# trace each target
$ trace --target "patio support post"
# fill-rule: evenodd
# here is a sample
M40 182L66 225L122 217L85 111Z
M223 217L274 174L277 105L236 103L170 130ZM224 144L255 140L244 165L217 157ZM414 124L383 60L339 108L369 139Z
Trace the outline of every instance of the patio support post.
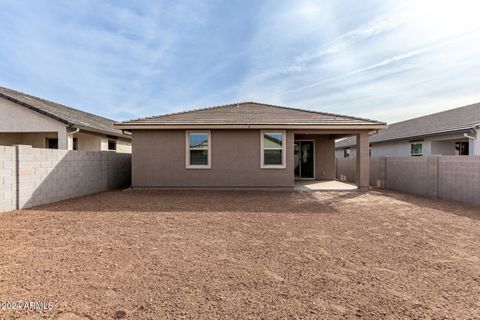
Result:
M356 149L356 180L357 184L360 189L365 189L369 187L369 146L368 131L363 131L356 135L357 142Z

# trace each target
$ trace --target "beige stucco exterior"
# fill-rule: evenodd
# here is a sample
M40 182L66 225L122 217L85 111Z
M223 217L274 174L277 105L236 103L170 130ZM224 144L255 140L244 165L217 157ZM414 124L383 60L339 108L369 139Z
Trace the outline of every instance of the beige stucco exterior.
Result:
M132 152L132 186L137 187L184 187L241 188L292 188L294 183L293 160L293 132L287 132L286 139L286 169L260 169L260 130L229 130L211 130L211 169L186 169L185 130L134 130L132 134L133 147Z
M334 180L336 175L335 144L335 133L331 131L313 130L308 133L297 130L286 130L286 168L261 168L260 162L261 156L261 137L259 129L211 129L211 169L192 169L186 167L186 130L181 129L175 130L149 130L132 130L132 187L190 188L269 188L290 189L294 187L294 141L298 139L305 139L314 140L315 150L315 180ZM366 166L361 166L362 182L365 174L368 180L368 156Z
M87 151L108 151L108 141L109 137L105 134L84 130L79 131L74 128L68 128L67 124L61 122L50 117L24 107L0 97L0 145L9 146L18 144L25 145L30 145L35 148L46 148L47 144L47 138L58 139L58 149L62 149L73 150L73 139L78 138L78 150ZM126 138L117 137L113 137L117 142L117 152L122 153L131 153L131 140Z
M385 156L394 157L411 157L411 147L412 143L422 143L422 156L441 155L456 155L455 143L460 142L469 142L469 155L480 155L480 130L476 132L467 134L471 138L467 138L464 134L448 134L431 137L427 137L416 139L412 141L408 139L396 141L375 142L371 146L371 157L373 158ZM344 158L344 149L350 149L350 157L356 157L356 150L355 146L350 146L336 149L336 158Z
M54 138L58 138L58 147L61 149L67 149L67 126L60 122L36 112L20 106L6 99L0 98L0 142L2 145L23 144L27 144L39 148L45 147L47 137Z
M116 140L116 152L121 153L131 153L131 141L123 138L113 137L109 137L106 135L92 132L80 131L81 132L71 134L72 138L78 138L78 150L85 151L108 151L108 140L111 139ZM69 150L73 150L73 140L71 146L69 142Z

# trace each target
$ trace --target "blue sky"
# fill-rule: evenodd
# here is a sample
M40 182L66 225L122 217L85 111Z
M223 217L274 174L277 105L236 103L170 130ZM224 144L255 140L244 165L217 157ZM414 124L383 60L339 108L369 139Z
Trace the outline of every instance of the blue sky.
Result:
M114 119L121 120L239 101L256 101L366 117L393 122L480 101L480 3L475 0L409 0L399 1L377 0L351 1L335 0L313 1L308 0L222 1L33 1L0 0L0 85L21 91Z

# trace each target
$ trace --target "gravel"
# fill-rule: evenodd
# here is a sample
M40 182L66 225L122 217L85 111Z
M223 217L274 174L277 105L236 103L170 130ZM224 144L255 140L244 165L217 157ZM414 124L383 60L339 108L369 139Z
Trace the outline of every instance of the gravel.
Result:
M302 192L159 191L115 191L75 199L44 206L1 214L0 233L0 301L42 301L55 303L51 310L0 310L0 319L182 319L308 319L399 318L474 319L480 317L480 208L383 191L306 193Z

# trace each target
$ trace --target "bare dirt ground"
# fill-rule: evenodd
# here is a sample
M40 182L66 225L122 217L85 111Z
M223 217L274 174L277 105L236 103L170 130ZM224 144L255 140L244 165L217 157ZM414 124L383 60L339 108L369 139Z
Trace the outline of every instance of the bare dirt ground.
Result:
M480 319L480 209L391 192L371 191L367 193L349 192L302 193L297 192L119 191L100 194L31 209L0 214L0 301L54 301L53 309L44 311L0 310L0 319L32 318L77 319L317 319L393 319L404 318L427 319Z

